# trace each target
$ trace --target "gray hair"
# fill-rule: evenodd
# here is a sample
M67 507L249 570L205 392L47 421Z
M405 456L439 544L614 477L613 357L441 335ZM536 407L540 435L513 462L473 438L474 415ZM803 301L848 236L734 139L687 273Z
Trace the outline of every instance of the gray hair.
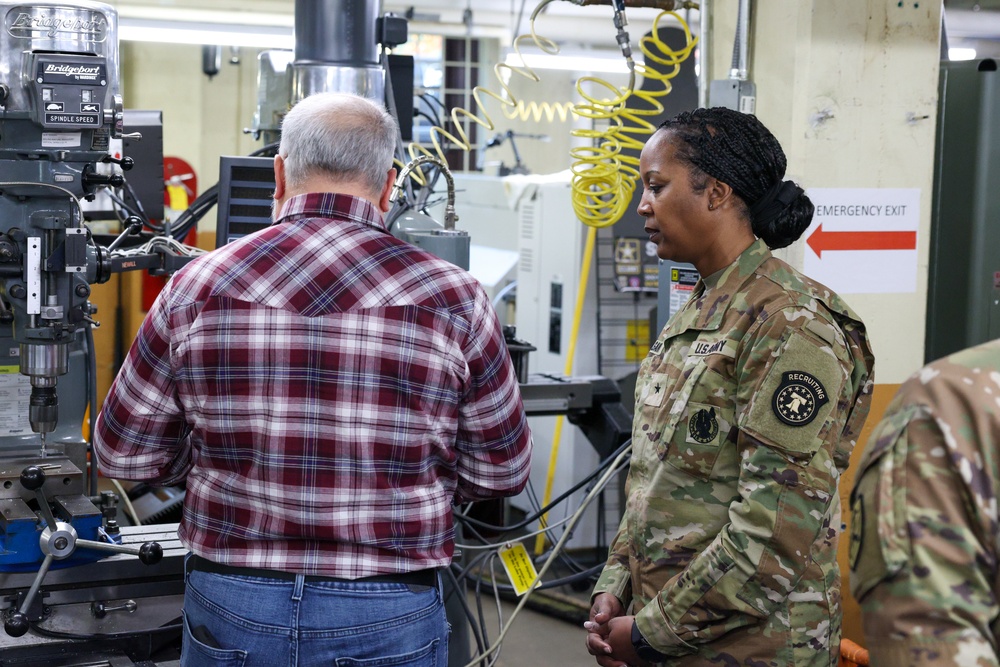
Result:
M323 176L358 182L367 186L375 196L379 194L385 184L388 170L392 168L398 133L397 123L385 108L371 100L353 94L335 93L318 93L299 101L285 116L282 126L279 154L284 158L286 179L291 187L299 186L312 176Z

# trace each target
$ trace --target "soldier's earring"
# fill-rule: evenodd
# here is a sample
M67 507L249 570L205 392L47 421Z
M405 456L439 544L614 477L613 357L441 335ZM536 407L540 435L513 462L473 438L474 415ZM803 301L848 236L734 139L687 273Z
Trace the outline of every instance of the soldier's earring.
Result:
M710 210L714 210L714 204L710 203L709 202L708 209Z

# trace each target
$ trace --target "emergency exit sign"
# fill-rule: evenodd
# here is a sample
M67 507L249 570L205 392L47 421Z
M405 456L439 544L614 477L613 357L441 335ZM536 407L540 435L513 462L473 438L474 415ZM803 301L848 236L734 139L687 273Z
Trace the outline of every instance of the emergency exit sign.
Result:
M858 293L904 293L916 291L918 258L917 254L920 190L916 188L816 188L806 191L815 207L812 224L802 237L805 241L803 273L841 294Z

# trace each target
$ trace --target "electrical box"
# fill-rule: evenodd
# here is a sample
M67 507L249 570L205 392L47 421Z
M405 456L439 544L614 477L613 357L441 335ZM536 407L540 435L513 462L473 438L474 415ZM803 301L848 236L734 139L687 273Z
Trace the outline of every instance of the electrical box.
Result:
M709 92L709 105L713 107L724 107L749 114L755 114L756 106L756 85L752 82L733 79L710 81Z
M1000 115L1000 83L995 60L986 59L978 61L942 61L939 83L939 111L931 228L925 361L929 362L965 348L1000 337L1000 190L995 186L1000 180L1000 136L996 131L996 120Z
M650 333L654 342L668 321L689 299L699 278L699 274L693 265L669 260L659 260L659 287L657 303L657 310L656 331Z

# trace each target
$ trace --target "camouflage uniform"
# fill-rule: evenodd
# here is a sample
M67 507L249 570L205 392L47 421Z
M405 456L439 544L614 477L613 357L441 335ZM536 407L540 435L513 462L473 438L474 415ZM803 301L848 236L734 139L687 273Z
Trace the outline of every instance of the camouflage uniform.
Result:
M997 521L1000 479L1000 340L971 348L932 363L904 383L870 438L857 474L851 502L851 589L861 603L873 665L923 665L997 666L1000 641L1000 526Z
M773 257L763 242L757 240L729 267L700 281L688 303L670 320L643 363L637 381L632 460L626 490L628 500L622 523L595 591L615 594L635 615L639 629L654 648L671 657L669 665L796 666L837 664L840 635L840 595L836 548L841 519L837 485L869 408L873 361L862 322L835 294Z

